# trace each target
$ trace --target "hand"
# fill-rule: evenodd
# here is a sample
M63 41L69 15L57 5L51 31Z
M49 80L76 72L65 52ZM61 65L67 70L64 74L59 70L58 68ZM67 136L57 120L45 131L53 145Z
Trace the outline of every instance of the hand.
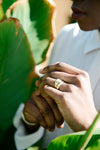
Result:
M48 66L40 70L40 73L45 74L37 83L37 84L39 87L39 89L43 91L53 99L56 103L59 109L65 120L74 131L77 131L84 130L88 129L91 124L96 116L97 114L97 112L94 105L91 88L89 77L87 73L86 72L69 65L64 63L56 63L56 64ZM57 78L61 79L64 82L62 83L58 91L55 87L55 81Z
M24 111L23 110L25 118L25 119L30 122L32 123L36 123L39 124L50 131L53 131L55 128L55 117L50 106L49 105L41 95L36 95L37 92L36 91L34 92L33 93L31 97L25 104ZM58 112L56 107L58 106L55 105L56 110L58 113L58 114L60 121L59 125L62 125L64 120L63 121L63 117L60 115L59 117L59 110Z

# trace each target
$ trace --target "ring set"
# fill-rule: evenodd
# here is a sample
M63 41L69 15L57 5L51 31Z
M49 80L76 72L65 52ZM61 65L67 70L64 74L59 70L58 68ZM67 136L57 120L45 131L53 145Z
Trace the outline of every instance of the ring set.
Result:
M55 88L58 89L59 89L61 85L63 82L61 79L56 79L55 82Z

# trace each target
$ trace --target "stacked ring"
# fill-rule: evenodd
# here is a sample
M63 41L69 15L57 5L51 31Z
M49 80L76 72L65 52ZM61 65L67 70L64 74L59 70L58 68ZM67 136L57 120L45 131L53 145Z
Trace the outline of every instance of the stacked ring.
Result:
M55 82L55 88L58 89L59 89L61 85L63 82L61 79L56 79Z

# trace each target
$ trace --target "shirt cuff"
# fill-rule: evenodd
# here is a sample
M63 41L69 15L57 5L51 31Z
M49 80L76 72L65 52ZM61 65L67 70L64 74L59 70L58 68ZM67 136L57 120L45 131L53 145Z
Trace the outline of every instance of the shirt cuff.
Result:
M28 135L29 134L26 134L24 126L21 125L17 130L14 136L15 142L15 143L17 150L23 150L31 146L37 142L41 139L44 133L44 128L41 127L38 129L39 130L33 133Z
M39 128L36 132L29 134L27 134L25 127L22 122L21 118L21 114L23 110L24 106L24 104L20 104L20 105L14 117L13 122L14 126L17 128L14 136L15 143L17 150L23 150L29 147L30 146L31 146L37 142L41 139L44 133L44 131L45 129L41 127L39 127Z

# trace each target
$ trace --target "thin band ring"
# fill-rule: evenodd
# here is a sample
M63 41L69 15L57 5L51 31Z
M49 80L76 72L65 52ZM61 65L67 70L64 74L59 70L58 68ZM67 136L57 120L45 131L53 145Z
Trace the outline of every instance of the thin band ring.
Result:
M59 89L61 85L63 82L61 79L56 79L55 82L55 88L58 89Z
M35 124L37 123L33 123L29 122L26 120L24 115L22 111L22 113L21 116L23 121L28 125L33 126L37 125Z

